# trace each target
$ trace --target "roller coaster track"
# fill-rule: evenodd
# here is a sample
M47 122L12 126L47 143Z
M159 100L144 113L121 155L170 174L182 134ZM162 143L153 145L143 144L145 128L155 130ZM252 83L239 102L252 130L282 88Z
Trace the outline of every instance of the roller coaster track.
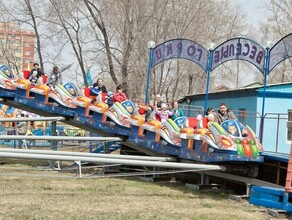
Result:
M52 117L56 116L55 114L39 110L40 109L32 108L32 107L15 102L14 101L13 99L3 98L0 102L6 105L16 108L25 110L35 114L47 117ZM73 119L72 117L68 116L62 116L66 119L59 121L69 125L98 134L105 137L110 137L113 135L96 128L88 126L80 122ZM123 138L122 139L121 143L126 146L130 147L141 152L151 156L162 156L163 154L152 151L145 148L140 147L130 142L127 139Z
M0 102L6 105L16 108L25 110L33 113L39 115L47 117L55 117L56 115L64 117L64 120L60 121L72 126L80 128L100 135L106 137L113 136L113 135L99 128L95 128L94 126L90 126L76 119L76 117L65 114L44 111L38 108L36 108L32 105L27 105L15 100L16 97L3 97ZM212 171L200 171L203 173L208 175L226 179L233 181L241 182L252 185L275 186L275 184L268 183L254 179L218 172ZM130 139L125 135L115 135L121 138L121 143L124 145L137 150L151 156L166 156L161 152L155 151L148 147L143 147L143 145L140 146L141 142L136 143L128 140ZM194 161L189 160L188 163L193 163ZM0 98L1 96L1 90L0 92ZM182 160L188 160L187 158ZM163 145L162 147L161 149L163 149ZM178 157L178 161L180 160ZM182 155L185 156L187 155Z

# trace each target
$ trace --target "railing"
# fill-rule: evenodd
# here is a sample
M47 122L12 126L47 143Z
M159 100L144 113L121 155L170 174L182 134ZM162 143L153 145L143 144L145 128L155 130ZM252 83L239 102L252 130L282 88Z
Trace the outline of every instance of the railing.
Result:
M262 143L265 148L266 145L266 149L271 149L272 152L281 153L289 153L290 151L290 146L286 141L286 125L288 118L288 114L286 113L267 113L264 115L263 134L263 139Z
M286 124L288 117L287 113L267 113L264 115L263 132L263 137L262 144L264 148L268 151L279 153L289 153L290 149L289 145L286 141ZM260 129L261 114L258 112L248 111L244 110L232 110L235 115L240 122L245 125L249 125L259 136L261 127ZM186 117L195 117L199 114L204 115L204 111L202 107L198 106L186 105L180 105L180 107L184 112ZM218 108L213 110L218 111Z
M204 115L204 108L201 106L188 105L184 105L180 104L179 106L182 110L183 111L185 116L188 117L197 117L197 115Z

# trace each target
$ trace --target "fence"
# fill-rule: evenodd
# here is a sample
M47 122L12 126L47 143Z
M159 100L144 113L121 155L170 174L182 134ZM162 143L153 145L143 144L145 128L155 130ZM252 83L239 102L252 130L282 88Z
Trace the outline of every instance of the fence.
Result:
M65 125L61 123L57 126L57 134L60 136L71 136L69 137L78 136L90 136L89 132L87 132L84 130L70 126ZM42 127L43 128L31 129L33 130L28 130L27 135L42 136L50 136L51 134L51 128L49 127L46 128ZM0 127L0 135L16 135L17 133L15 126L11 125L12 126L7 126L7 123L2 123ZM58 141L58 145L61 147L68 146L84 146L89 145L85 143L87 142L81 141ZM15 148L19 146L21 146L21 142L18 140L6 140L2 139L4 140L0 140L0 146L11 146ZM47 147L51 146L51 142L47 140L35 140L30 145L30 147Z
M286 141L286 131L287 127L286 125L288 118L288 114L286 113L266 113L264 117L263 132L263 139L262 144L266 150L279 153L289 153L290 151L290 146Z

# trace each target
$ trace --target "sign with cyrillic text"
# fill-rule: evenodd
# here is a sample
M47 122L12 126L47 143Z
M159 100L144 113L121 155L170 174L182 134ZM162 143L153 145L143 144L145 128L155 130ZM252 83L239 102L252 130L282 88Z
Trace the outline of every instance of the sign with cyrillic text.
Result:
M255 66L262 72L263 72L264 60L265 52L264 48L255 42L245 38L235 38L225 42L214 49L213 53L212 70L213 70L218 66L223 63L232 60L238 60L238 59L247 61L251 63Z
M198 64L202 69L206 71L207 70L208 52L206 49L196 42L185 39L175 39L173 40L167 41L157 46L153 51L153 58L151 68L160 63L166 60L174 58L180 58L189 60Z

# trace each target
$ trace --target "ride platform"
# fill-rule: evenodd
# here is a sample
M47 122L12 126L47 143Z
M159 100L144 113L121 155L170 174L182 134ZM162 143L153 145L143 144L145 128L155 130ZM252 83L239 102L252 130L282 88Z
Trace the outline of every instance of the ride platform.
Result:
M253 186L251 190L250 198L249 199L249 203L252 204L262 206L269 208L278 209L287 211L288 215L292 215L292 192L288 192L283 189L284 188L279 188L265 187Z

